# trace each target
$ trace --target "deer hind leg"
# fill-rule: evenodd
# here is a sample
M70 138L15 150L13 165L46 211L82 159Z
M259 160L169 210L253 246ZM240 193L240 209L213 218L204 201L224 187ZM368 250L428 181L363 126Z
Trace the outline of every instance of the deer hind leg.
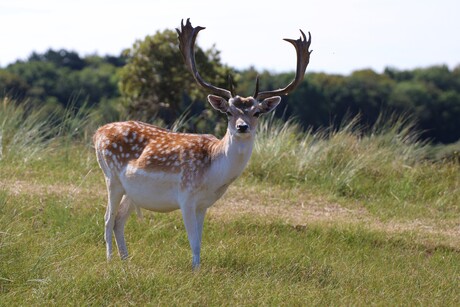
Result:
M115 222L115 218L121 201L124 194L124 190L121 184L117 178L107 178L106 181L108 193L108 203L105 215L105 234L106 250L107 260L110 260L112 256L112 238Z
M118 248L119 254L122 260L126 259L128 256L128 251L126 245L124 234L124 230L126 222L131 213L136 209L135 205L130 200L127 196L124 196L122 200L115 219L114 230L116 243Z

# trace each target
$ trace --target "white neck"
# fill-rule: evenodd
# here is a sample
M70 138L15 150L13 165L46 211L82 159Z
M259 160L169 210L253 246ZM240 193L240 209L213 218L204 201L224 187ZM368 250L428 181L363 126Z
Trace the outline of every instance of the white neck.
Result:
M227 129L225 136L219 141L213 149L213 162L211 168L210 180L217 183L219 185L224 185L229 184L241 175L251 156L255 139L255 135L253 134L244 135L244 136L235 135Z

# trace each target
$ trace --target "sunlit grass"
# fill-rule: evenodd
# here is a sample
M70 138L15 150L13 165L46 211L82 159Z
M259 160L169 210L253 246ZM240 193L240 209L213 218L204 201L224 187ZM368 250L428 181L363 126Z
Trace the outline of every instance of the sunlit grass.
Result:
M0 289L3 304L120 304L143 304L147 303L178 304L331 304L408 304L412 303L454 305L458 294L456 284L460 259L458 250L443 246L420 245L403 236L394 236L362 228L338 225L329 227L311 225L304 229L298 229L280 222L265 222L259 219L249 218L226 222L210 218L205 227L202 269L194 274L190 268L190 252L180 214L146 214L144 222L131 218L127 227L127 237L132 255L130 259L123 263L117 259L110 263L105 260L102 233L103 206L96 205L104 200L102 196L94 197L87 193L71 199L58 194L48 193L37 204L35 195L22 195L14 197L2 194L1 236Z
M287 122L283 123L273 119L262 122L254 153L245 176L254 180L289 186L304 186L347 199L362 201L375 213L383 218L406 217L429 217L434 214L446 217L459 214L460 184L460 164L448 161L435 162L426 160L428 149L427 144L419 141L411 123L399 118L392 117L387 122L379 123L371 129L371 133L366 133L355 118L337 130L332 129L303 133L295 123Z

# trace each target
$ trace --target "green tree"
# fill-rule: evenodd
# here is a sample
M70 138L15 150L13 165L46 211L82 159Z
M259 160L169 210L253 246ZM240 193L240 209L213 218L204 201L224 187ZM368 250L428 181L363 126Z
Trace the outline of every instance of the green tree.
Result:
M1 71L0 82L0 90L19 99L27 98L34 104L40 105L47 104L53 107L60 107L64 108L70 104L74 107L79 107L83 105L96 105L102 100L112 99L119 96L117 71L124 61L122 57L108 57L90 56L82 59L75 52L49 50L43 54L33 53L27 61L18 61Z
M0 70L0 97L8 96L9 97L20 100L24 99L29 89L29 86L26 81L16 74L5 70Z
M155 117L161 118L167 125L171 125L177 118L187 110L191 110L192 113L197 114L205 109L205 93L195 82L191 74L187 69L183 62L182 56L179 50L176 31L166 30L147 37L141 41L136 41L131 49L126 50L124 54L127 58L127 64L120 70L120 90L128 105L129 112L132 116L146 120L151 120ZM227 79L232 70L220 63L219 53L214 47L204 52L199 46L195 46L196 54L196 60L200 74L206 81L220 87L228 88ZM193 104L192 109L189 108Z
M454 76L446 65L442 65L438 66L434 66L426 68L420 69L416 69L414 72L414 80L421 81L434 86L443 91L447 91L455 87L455 83Z
M29 61L37 61L53 63L57 67L67 67L73 70L79 70L85 67L85 61L76 52L63 49L56 51L52 49L48 49L45 53L41 54L34 53L29 57Z

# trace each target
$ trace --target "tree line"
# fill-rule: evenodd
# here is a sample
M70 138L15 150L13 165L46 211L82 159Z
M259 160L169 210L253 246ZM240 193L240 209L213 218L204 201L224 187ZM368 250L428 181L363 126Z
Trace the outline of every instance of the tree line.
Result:
M69 107L94 109L102 121L107 121L128 118L160 122L169 127L185 116L188 129L200 132L219 132L225 128L225 118L211 110L206 101L206 93L197 86L183 62L178 46L176 32L165 30L135 42L132 47L115 56L101 56L97 55L81 56L77 52L66 50L49 50L43 53L32 53L26 61L18 61L0 69L0 95L12 98L19 102L28 101L30 105L63 110ZM359 115L363 125L372 126L382 114L401 114L414 120L424 139L439 143L452 143L460 140L460 65L453 69L443 65L408 70L400 70L396 68L386 68L381 74L369 69L356 71L347 76L312 72L308 70L303 82L296 91L284 98L276 113L278 117L294 117L303 127L315 129L340 124L345 118ZM237 93L242 96L253 95L256 76L260 75L261 89L268 90L283 87L293 79L294 73L274 73L267 71L257 71L252 67L240 70L222 64L218 50L214 47L205 50L196 45L196 58L202 78L219 87L229 88L228 75L232 77Z

